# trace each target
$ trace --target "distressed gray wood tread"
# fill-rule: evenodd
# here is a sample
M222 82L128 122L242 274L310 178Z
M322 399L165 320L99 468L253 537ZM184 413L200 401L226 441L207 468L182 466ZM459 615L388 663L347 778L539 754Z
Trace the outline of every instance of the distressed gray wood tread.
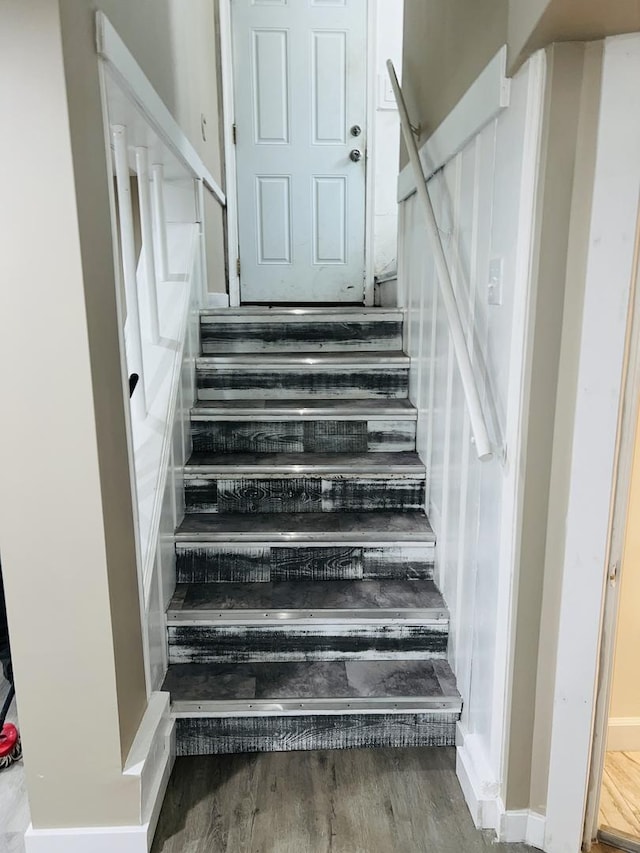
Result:
M285 612L293 619L312 617L321 620L325 612L359 614L384 617L385 611L392 611L393 619L413 618L416 611L427 611L434 619L448 618L445 602L432 580L370 580L366 581L316 581L178 583L167 613L168 622L178 621L217 618L225 614L232 616L235 612L240 616L250 611L253 618L269 621L282 618Z
M427 517L423 512L398 512L381 511L377 512L309 513L263 513L249 516L241 513L227 514L194 513L186 516L176 531L176 542L197 542L290 543L295 542L308 544L333 542L344 543L412 542L431 545L435 543L435 535Z
M336 453L253 453L215 454L193 453L184 469L185 477L194 476L218 475L235 478L240 476L291 475L298 477L308 475L339 476L344 478L380 475L386 477L405 474L417 477L425 476L425 467L417 453L409 451L352 454Z
M360 369L366 370L375 367L406 370L410 365L410 358L402 352L372 352L339 353L319 352L236 354L201 356L196 359L196 366L201 369L211 368L232 369L241 368L264 372L285 368L289 370L321 370L332 369L356 371Z
M459 708L460 700L455 678L447 661L437 659L418 661L361 661L355 660L198 664L174 664L169 667L162 689L170 693L172 704L256 700L270 701L291 700L344 700L396 698L428 698L436 700L448 700Z
M334 320L338 320L343 315L350 319L359 315L378 320L386 319L403 320L404 310L396 308L370 307L354 305L334 306L296 307L264 306L245 306L237 308L215 308L201 309L200 315L203 319L210 318L217 320L228 318L237 318L238 322L255 317L285 318L314 317L325 315L330 315Z
M326 419L396 419L417 420L417 410L408 399L365 399L352 401L341 399L311 399L300 400L241 399L197 402L191 410L192 420L209 420L247 418L253 419L258 417L262 420L267 418Z

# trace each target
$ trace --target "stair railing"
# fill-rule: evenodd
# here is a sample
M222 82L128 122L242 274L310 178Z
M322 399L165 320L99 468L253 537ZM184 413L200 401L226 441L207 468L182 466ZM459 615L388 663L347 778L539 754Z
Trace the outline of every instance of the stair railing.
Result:
M454 351L461 379L470 420L473 439L478 458L483 461L491 459L493 455L489 434L458 308L454 291L453 284L422 165L403 94L396 75L392 60L387 60L387 67L399 112L403 136L414 174L417 193L426 221L427 229L431 241L438 280L447 318Z
M96 16L96 32L97 52L103 62L101 69L105 114L109 114L104 69L108 69L127 106L126 115L146 129L143 135L119 122L109 123L110 137L116 183L120 249L127 315L127 349L131 363L127 365L129 374L138 376L139 381L130 387L131 411L136 421L145 421L151 404L149 372L144 362L149 354L145 341L156 347L161 341L161 315L158 302L158 285L174 279L169 269L164 163L150 160L150 156L166 158L196 185L201 251L204 256L204 192L208 191L223 209L227 206L225 195L192 145L132 56L104 13L97 11ZM135 222L130 178L133 173L137 179L137 209L139 223ZM140 257L144 262L144 275L139 283L138 254L136 243L136 223L140 232ZM140 138L153 141L151 150L139 144ZM203 275L203 289L207 285Z

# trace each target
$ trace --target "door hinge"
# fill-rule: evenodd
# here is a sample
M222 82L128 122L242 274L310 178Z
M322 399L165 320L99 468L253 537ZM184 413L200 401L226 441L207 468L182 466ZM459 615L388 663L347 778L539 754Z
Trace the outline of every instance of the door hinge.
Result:
M237 143L237 125L234 123L232 126L232 140L234 145L238 144Z
M238 256L236 263L236 274L238 278L240 277L241 273L241 262L239 257Z

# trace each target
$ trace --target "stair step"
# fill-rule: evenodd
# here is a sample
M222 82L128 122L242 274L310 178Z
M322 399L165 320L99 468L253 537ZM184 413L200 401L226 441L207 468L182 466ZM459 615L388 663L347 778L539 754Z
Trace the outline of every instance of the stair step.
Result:
M449 702L459 707L460 701L455 678L447 661L436 659L421 661L333 661L271 662L228 664L176 664L169 667L162 690L170 693L173 714L181 714L193 707L190 703L206 704L210 712L238 710L255 715L267 710L268 703L277 702L293 713L300 712L299 703L304 702L306 706L303 710L310 710L312 703L322 703L326 711L331 703L335 712L348 710L347 702L363 709L368 702L387 702L386 710L391 711L394 704L408 706L417 711L417 702Z
M175 538L178 543L220 543L259 544L268 543L307 546L341 544L383 546L395 543L414 543L434 546L436 537L424 512L382 512L345 512L338 515L319 513L265 513L255 516L243 514L188 514L177 529Z
M456 744L456 725L461 712L445 705L441 707L430 707L419 713L347 713L333 716L325 714L288 716L274 713L260 717L211 716L205 712L177 718L176 723L176 747L178 756L185 756L288 751L369 748L451 747Z
M259 622L272 621L275 614L280 621L287 620L328 618L327 614L336 614L336 618L349 614L349 618L375 619L404 618L408 612L431 619L448 619L446 609L441 593L431 581L402 580L398 581L333 581L178 584L168 611L169 624L213 622L239 619Z
M311 349L322 351L373 351L402 349L402 311L359 308L352 311L324 309L269 309L262 311L247 309L205 312L201 313L201 343L203 354L230 353L257 353L292 352Z
M433 579L435 537L425 514L416 512L400 513L373 513L342 513L338 515L318 513L244 515L191 514L186 516L176 534L176 570L178 583L293 581L298 580L336 580Z
M408 375L410 359L401 352L383 352L340 354L311 352L292 355L241 355L202 357L196 360L198 400L223 400L249 398L270 399L293 398L317 398L338 397L351 399L384 398L406 398L408 393Z
M194 451L206 453L269 452L323 452L346 453L409 451L415 450L417 412L407 399L395 401L376 399L357 401L327 400L283 400L279 402L260 400L245 400L223 401L217 404L200 402L191 411L191 432Z
M408 399L362 399L353 401L338 399L283 399L277 401L251 398L235 400L203 401L197 402L192 409L192 418L200 420L237 420L241 418L248 418L266 421L296 418L303 420L403 420L416 421L418 411Z
M309 582L298 581L275 583L219 583L178 585L167 614L170 663L195 663L257 661L289 661L346 659L443 658L447 654L448 614L441 595L431 581L349 581Z
M255 751L354 747L427 746L454 745L455 725L461 710L461 702L450 667L445 660L409 661L350 661L170 665L163 689L172 695L172 714L176 719L178 755L189 755Z
M425 488L425 467L415 452L338 454L322 453L204 454L194 453L184 469L186 511L199 513L324 512L387 510L417 510L424 506Z

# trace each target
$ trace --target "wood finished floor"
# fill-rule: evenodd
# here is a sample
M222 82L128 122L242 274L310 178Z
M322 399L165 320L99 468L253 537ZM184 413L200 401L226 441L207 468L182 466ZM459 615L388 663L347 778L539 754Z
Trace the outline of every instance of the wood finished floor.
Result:
M600 805L600 824L626 833L640 839L640 752L608 752L606 756Z
M494 844L492 834L475 830L455 774L455 749L411 749L276 753L185 758L178 758L161 813L152 853L291 853L467 853L486 851L525 853L534 849L521 844Z

